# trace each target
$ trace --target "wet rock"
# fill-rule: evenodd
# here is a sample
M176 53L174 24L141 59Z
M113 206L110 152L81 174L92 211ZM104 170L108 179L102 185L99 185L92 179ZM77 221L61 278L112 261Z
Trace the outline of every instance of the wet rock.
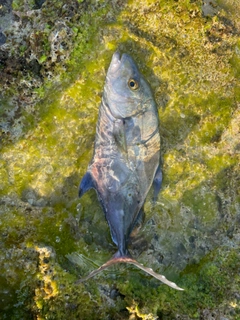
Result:
M216 0L203 0L202 8L202 12L205 17L212 16L216 15L220 9L218 5Z
M235 1L226 0L220 11L213 2L190 1L186 2L170 0L161 3L145 1L131 2L126 9L124 1L66 1L43 2L26 1L21 5L14 0L14 20L9 10L4 20L6 41L0 48L0 110L1 155L0 160L0 236L0 268L2 272L0 298L7 303L2 316L11 319L47 318L138 319L176 319L211 318L235 320L239 313L239 243L240 239L239 172L240 113L239 108L239 21ZM131 54L150 83L158 101L161 127L163 166L163 186L155 206L151 201L151 193L145 204L146 223L132 242L130 249L140 262L165 275L186 289L187 294L174 293L130 266L117 266L97 278L82 285L75 285L76 280L108 259L117 249L111 243L108 226L93 190L79 201L77 197L78 183L91 157L98 111L106 71L112 52L117 49ZM75 252L75 259L66 259ZM227 6L231 1L234 9Z

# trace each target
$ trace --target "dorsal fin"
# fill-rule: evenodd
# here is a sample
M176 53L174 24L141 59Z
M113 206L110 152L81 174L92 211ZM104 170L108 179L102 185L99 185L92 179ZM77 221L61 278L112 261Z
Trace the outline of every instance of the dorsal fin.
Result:
M83 177L80 184L79 189L79 197L80 197L90 189L93 188L95 189L95 185L92 177L90 172L88 170L85 175Z

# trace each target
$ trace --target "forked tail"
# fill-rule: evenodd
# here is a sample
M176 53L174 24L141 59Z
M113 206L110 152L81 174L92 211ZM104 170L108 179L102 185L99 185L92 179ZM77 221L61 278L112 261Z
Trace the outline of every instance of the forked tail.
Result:
M165 276L154 272L151 268L145 267L134 259L130 257L126 256L122 256L124 257L114 257L101 266L97 269L93 270L88 276L77 281L77 284L85 281L93 277L110 266L119 263L126 263L135 265L135 266L144 271L155 278L159 280L165 284L177 290L184 290L176 285L175 283L168 280L167 280Z

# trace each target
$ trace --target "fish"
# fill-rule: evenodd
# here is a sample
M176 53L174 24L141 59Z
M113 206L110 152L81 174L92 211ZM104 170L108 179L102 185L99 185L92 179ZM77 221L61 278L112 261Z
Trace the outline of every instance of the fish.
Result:
M154 190L154 199L156 199L161 187L162 179L162 173L160 163L160 140L158 110L150 86L141 73L131 56L125 53L121 55L117 50L113 55L107 73L100 106L94 146L94 152L87 170L80 183L79 190L79 197L83 196L89 189L95 189L109 226L112 239L118 249L110 260L84 278L80 279L78 283L85 281L112 265L118 263L125 263L132 264L174 289L183 290L164 276L154 272L151 268L145 267L134 259L131 255L128 248L130 237L142 225L144 218L144 203L147 195L152 185Z

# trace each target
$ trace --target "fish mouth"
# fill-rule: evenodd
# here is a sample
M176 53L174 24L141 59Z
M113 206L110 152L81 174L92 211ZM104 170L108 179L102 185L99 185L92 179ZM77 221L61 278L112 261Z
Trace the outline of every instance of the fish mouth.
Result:
M108 71L109 73L113 74L117 72L120 68L121 66L126 64L127 62L128 61L131 66L134 66L134 63L132 59L128 54L124 53L121 55L118 50L113 54L112 58ZM127 66L126 67L127 69Z
M116 72L120 67L123 62L124 64L126 60L130 58L126 53L120 54L119 51L117 51L113 54L112 59L109 67L109 71L112 73Z
M116 72L120 67L121 63L121 56L119 52L117 51L113 54L112 59L109 67L109 71L112 73Z

